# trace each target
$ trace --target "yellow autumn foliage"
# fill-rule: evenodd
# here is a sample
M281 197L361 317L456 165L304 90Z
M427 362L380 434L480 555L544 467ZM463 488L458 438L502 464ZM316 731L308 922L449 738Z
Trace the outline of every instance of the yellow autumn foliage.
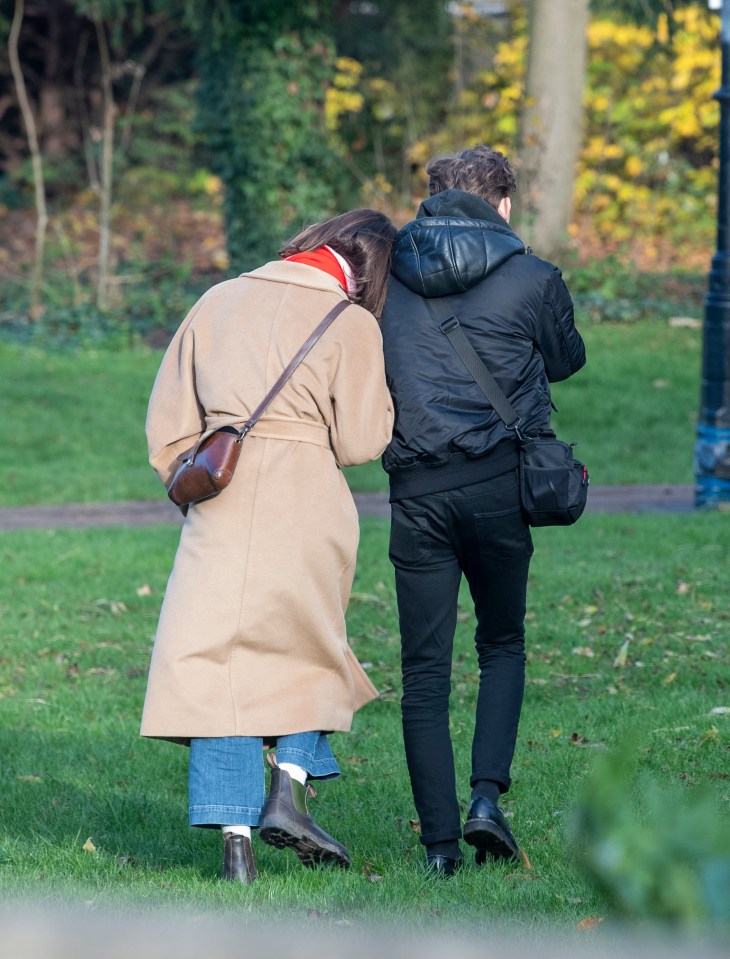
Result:
M595 233L609 243L641 234L650 248L652 235L683 242L696 235L701 243L712 238L715 222L719 108L712 95L720 85L719 16L700 4L676 10L670 27L666 14L659 17L654 27L618 22L604 17L592 19L588 31L588 60L584 101L584 141L576 173L574 213L576 220L589 221ZM523 107L528 25L523 17L516 17L512 38L496 47L490 68L478 74L467 90L462 91L444 128L412 145L408 157L419 165L433 153L450 151L456 144L488 142L517 157L519 114Z
M659 16L653 26L624 22L604 16L592 18L587 33L588 55L584 96L583 145L575 176L574 213L576 223L590 223L591 231L608 246L629 237L643 236L648 249L659 236L665 241L710 243L715 231L719 106L713 95L720 85L719 15L696 3ZM357 130L358 116L405 145L406 157L417 173L416 195L424 188L423 165L429 157L470 143L485 142L517 159L520 116L525 106L525 75L528 45L528 22L523 5L513 5L509 29L464 83L455 85L446 120L439 129L424 136L412 135L404 90L379 76L368 76L357 61L343 57L336 61L337 72L327 93L326 117L335 138L346 125ZM372 195L393 196L398 190L381 172L367 182ZM468 34L479 25L473 4L459 3L461 30Z

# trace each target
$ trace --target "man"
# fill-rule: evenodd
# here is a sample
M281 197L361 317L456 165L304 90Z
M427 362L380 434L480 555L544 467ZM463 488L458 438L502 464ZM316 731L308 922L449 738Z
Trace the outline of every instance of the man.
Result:
M449 728L450 678L459 586L463 572L469 584L477 621L475 639L480 675L472 749L471 802L463 832L464 840L476 848L476 859L517 859L520 852L497 801L508 788L524 689L524 623L528 566L534 547L519 505L517 440L492 408L439 326L445 304L520 416L520 432L532 434L549 429L551 406L549 382L566 379L585 364L584 345L574 325L572 302L557 268L531 254L508 225L516 175L504 155L481 145L428 163L431 196L396 237L391 278L382 324L387 376L396 409L395 434L382 459L389 476L392 511L390 558L394 565L402 647L402 716L406 756L428 867L448 877L462 864L459 843L462 833Z

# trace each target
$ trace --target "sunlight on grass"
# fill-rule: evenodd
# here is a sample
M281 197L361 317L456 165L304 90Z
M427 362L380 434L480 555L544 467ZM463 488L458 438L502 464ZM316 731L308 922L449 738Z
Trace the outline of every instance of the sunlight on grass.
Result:
M503 920L525 930L541 920L569 930L586 917L605 914L607 904L577 866L566 845L564 826L595 757L621 744L629 730L641 738L640 768L688 792L706 786L727 814L728 698L728 610L725 574L730 544L725 516L585 517L576 528L537 531L528 617L528 686L511 790L503 806L534 867L468 865L452 883L435 883L425 876L400 736L399 639L385 523L364 522L358 573L348 617L352 645L381 692L381 699L357 714L352 734L332 736L344 772L340 781L322 785L312 807L319 822L349 845L354 867L347 874L302 870L293 854L256 845L261 880L248 890L219 883L220 838L213 832L190 830L186 824L186 749L138 738L139 718L156 618L178 538L175 528L33 531L4 534L0 540L4 573L0 594L4 646L0 670L2 768L0 802L0 894L7 901L91 901L100 906L174 907L237 913L250 907L257 916L285 907L294 920L318 913L324 922L396 921L408 929L430 922L478 925ZM470 605L465 592L456 637L452 721L461 803L467 808L471 728L477 684Z

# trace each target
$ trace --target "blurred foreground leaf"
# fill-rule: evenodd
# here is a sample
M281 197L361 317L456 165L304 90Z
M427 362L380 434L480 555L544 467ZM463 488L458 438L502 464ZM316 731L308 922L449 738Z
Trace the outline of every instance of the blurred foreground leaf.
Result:
M637 768L636 749L628 748L599 758L586 784L569 826L572 845L580 863L620 916L624 918L658 920L686 930L707 926L730 933L730 818L715 795L704 791L664 785Z

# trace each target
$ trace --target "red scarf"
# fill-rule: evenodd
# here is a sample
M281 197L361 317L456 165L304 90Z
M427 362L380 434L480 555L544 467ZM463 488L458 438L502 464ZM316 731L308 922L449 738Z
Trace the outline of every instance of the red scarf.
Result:
M309 266L312 266L334 277L345 292L347 289L347 281L343 270L336 258L325 246L323 246L313 251L298 253L286 258L286 261L290 261L302 263Z

